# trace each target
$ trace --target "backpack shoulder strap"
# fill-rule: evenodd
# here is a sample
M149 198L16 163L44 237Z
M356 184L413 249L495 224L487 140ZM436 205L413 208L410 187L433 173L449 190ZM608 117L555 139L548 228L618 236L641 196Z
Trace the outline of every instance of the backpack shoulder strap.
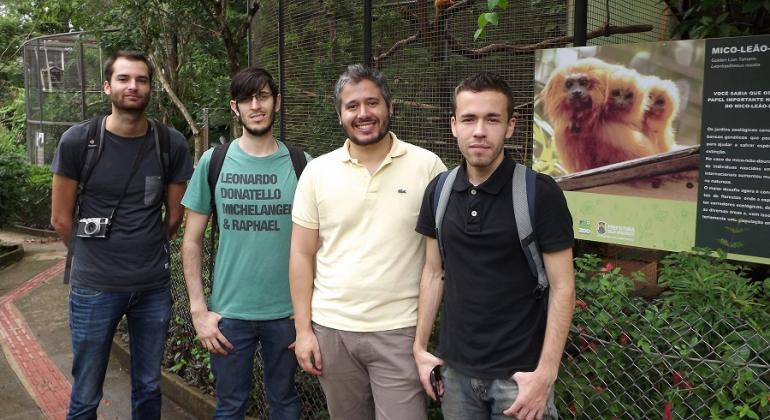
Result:
M165 191L170 171L170 139L169 128L165 125L154 119L150 119L155 135L156 149L156 155L161 166L162 172L162 184Z
M83 162L77 188L75 208L73 214L73 233L80 214L80 209L82 200L82 196L85 191L87 182L90 177L94 167L100 156L103 149L103 143L106 116L98 116L90 119L84 123L88 126L83 151ZM69 285L72 261L76 242L74 232L70 238L65 266L63 283Z
M535 209L536 179L537 173L523 165L517 163L513 173L512 188L512 195L514 212L520 244L525 255L532 275L537 278L538 285L535 291L537 298L542 297L549 285L547 276L533 228L535 221Z
M227 142L227 143L216 146L213 151L209 163L208 174L207 178L210 192L210 201L212 218L211 219L211 223L212 229L217 230L217 217L215 197L215 192L216 184L222 169L227 152L232 142Z
M436 236L441 256L443 262L444 256L444 248L442 239L441 226L443 219L446 210L453 185L459 170L459 165L450 171L446 171L439 174L432 203L435 218Z
M87 122L88 127L84 151L84 158L77 191L79 197L84 192L87 182L90 177L97 162L101 155L103 149L105 125L106 116L101 116L93 118Z
M297 179L300 177L303 171L307 164L307 159L304 151L300 148L284 143L288 149L289 153L292 163Z

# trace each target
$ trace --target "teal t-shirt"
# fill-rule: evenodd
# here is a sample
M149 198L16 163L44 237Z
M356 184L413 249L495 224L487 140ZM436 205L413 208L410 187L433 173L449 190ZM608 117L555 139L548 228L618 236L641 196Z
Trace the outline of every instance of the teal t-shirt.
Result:
M287 148L281 141L277 151L269 156L257 157L246 154L235 139L229 148L215 190L215 200L220 231L212 291L209 301L209 309L227 318L247 320L268 320L284 318L292 314L288 277L288 264L292 224L291 211L297 180ZM208 172L212 149L203 154L193 175L181 204L191 210L203 214L211 214L210 193L208 182Z

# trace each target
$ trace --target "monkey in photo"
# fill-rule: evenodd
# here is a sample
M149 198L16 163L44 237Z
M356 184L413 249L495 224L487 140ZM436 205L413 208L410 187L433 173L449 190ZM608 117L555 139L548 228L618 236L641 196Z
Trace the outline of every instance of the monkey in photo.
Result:
M643 119L643 131L647 137L651 140L657 153L666 152L671 150L675 142L672 124L678 113L680 101L679 91L675 83L669 80L663 80L655 76L647 76L644 81L646 83L648 92L648 102Z
M596 140L602 145L596 151L595 163L600 166L616 163L652 155L657 153L653 143L642 131L643 120L647 103L647 90L639 74L634 70L619 66L612 66L607 79L607 97L602 112L602 121L597 130Z
M453 5L454 4L454 0L435 0L434 4L435 8L435 15L437 20L439 16L441 12L441 11Z
M592 168L600 165L598 159L602 142L600 128L602 111L606 100L608 74L614 68L603 61L592 58L585 58L558 69L551 75L541 95L545 112L554 128L553 136L555 147L565 169L569 172L576 172Z
M438 30L440 23L440 15L443 10L453 5L455 1L451 0L435 0L434 4L435 8L435 25Z
M617 122L631 125L640 130L642 126L642 122L647 104L647 87L642 83L641 76L634 70L619 66L613 65L608 75L607 84L607 96L603 111L603 117L606 122Z

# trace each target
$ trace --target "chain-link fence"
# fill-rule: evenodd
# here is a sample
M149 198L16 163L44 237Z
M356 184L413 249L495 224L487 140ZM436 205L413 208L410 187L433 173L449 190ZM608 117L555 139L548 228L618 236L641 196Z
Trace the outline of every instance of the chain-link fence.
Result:
M674 255L664 262L661 279L671 291L655 298L635 296L633 279L620 275L617 269L600 265L597 258L580 257L577 263L577 305L556 388L556 401L561 417L587 419L607 418L630 419L653 418L690 419L725 418L740 412L747 418L767 418L770 414L770 330L765 329L770 320L767 292L763 295L759 285L750 283L729 263L700 256ZM172 250L172 293L174 297L174 318L167 347L166 366L194 384L213 394L213 379L208 368L208 355L195 340L178 249L176 244ZM302 401L303 419L328 419L323 394L315 378L299 370L295 377ZM249 413L257 418L267 418L267 408L262 387L262 359L257 355L253 374L255 379ZM209 267L214 249L207 238L202 265L204 278L209 279ZM434 420L441 419L438 407L432 404L430 412ZM210 282L205 282L206 291L210 290Z
M654 298L634 296L634 279L619 275L619 269L611 266L600 267L596 258L584 257L577 258L578 301L556 391L558 408L567 418L655 418L676 419L768 418L770 411L770 335L766 327L770 314L768 310L768 281L764 287L748 281L745 270L724 260L696 254L671 254L663 260L659 279L663 293Z
M214 380L209 367L209 354L200 345L197 339L189 310L189 300L186 290L180 257L179 239L172 243L171 252L172 294L174 303L172 319L164 363L167 368L183 377L187 382L199 387L210 394L214 394ZM316 378L298 369L295 378L302 404L302 418L309 420L320 420L328 418L323 394ZM253 387L247 413L259 419L267 419L268 409L263 387L263 361L259 351L255 359L253 374ZM211 279L212 257L216 252L216 244L211 241L207 231L202 259L202 277L204 281L204 290L207 296L211 289Z

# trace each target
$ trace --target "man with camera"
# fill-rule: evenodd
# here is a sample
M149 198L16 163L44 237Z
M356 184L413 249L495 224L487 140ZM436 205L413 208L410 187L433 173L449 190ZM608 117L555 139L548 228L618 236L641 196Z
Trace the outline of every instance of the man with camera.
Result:
M51 223L69 250L65 280L70 282L69 310L73 357L72 375L74 380L67 419L95 419L99 404L113 336L118 322L126 315L130 339L132 396L132 419L160 419L160 367L171 311L168 240L173 237L182 219L183 211L180 201L192 172L192 164L186 142L182 134L147 118L144 112L150 100L153 66L144 54L131 51L119 51L105 62L103 90L111 99L112 114L72 126L61 137L51 167L53 174Z

